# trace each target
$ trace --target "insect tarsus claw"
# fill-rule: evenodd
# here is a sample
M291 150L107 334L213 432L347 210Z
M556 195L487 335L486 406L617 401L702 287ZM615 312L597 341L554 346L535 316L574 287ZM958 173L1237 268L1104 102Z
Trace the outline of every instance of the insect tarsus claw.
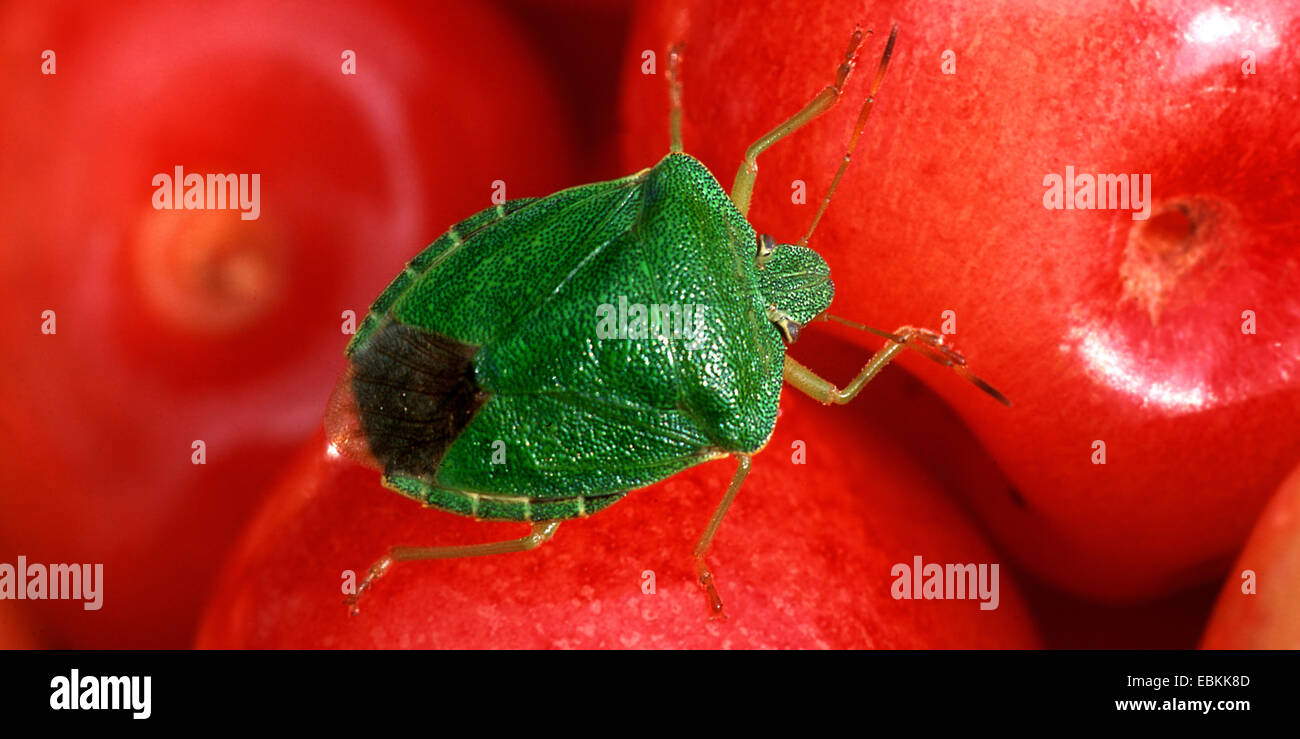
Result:
M723 603L713 582L713 578L712 574L709 570L701 568L699 575L698 582L704 591L706 599L706 603L710 613L709 620L725 619L726 615L723 609Z

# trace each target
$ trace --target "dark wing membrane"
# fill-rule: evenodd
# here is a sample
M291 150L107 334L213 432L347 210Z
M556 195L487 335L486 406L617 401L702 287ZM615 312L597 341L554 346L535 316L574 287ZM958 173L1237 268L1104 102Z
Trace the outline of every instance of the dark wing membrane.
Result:
M473 357L476 349L427 331L386 319L372 334L366 345L352 356L353 369L351 379L358 417L371 453L388 475L432 476L448 448L476 413L484 398L474 381Z

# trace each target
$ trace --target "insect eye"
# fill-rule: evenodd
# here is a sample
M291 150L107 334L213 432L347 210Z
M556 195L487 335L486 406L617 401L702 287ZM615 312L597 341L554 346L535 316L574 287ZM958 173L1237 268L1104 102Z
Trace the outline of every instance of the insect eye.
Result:
M801 324L791 319L789 315L773 306L768 306L767 311L767 316L770 322L778 328L781 332L785 343L790 344L795 342L799 338L802 326Z
M768 234L761 234L758 238L756 261L758 267L761 269L778 247L774 237Z

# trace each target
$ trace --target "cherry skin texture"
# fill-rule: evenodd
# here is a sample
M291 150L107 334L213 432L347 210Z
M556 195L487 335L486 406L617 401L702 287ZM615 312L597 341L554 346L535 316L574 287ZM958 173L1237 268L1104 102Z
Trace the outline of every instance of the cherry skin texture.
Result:
M891 597L891 567L920 555L925 563L994 563L1000 561L936 483L881 427L846 409L827 408L788 392L777 430L722 524L709 559L729 617L710 622L689 553L735 469L728 459L699 466L624 499L589 519L563 522L550 542L531 552L397 565L364 596L357 616L348 616L341 588L345 569L360 575L389 545L466 543L518 537L528 530L519 524L480 522L428 509L379 486L377 472L326 457L324 435L309 443L278 485L229 561L196 642L200 648L387 647L440 648L1033 648L1040 644L1009 567L999 567L999 607L985 612L974 600L897 600ZM807 464L792 464L793 442L804 442Z
M625 69L625 168L644 166L662 154L667 106L663 76L641 74L640 52L684 40L685 146L729 184L746 146L798 109L829 81L855 22L874 29L839 107L761 156L750 221L785 242L802 237L839 161L892 21L901 26L896 51L854 161L811 244L826 257L838 288L832 312L888 330L907 323L938 329L952 310L954 341L976 372L1013 399L1013 409L998 408L946 371L913 356L901 361L956 408L1008 477L1012 489L969 492L970 501L996 537L1025 567L1075 594L1113 601L1145 600L1221 577L1267 498L1300 454L1300 257L1296 256L1300 120L1294 115L1300 29L1294 3L1264 3L1230 9L1210 0L1173 0L1134 7L1103 2L1074 3L1066 10L1001 1L876 3L858 17L836 2L648 4L641 6ZM1044 208L1045 176L1064 176L1069 165L1078 172L1151 175L1151 211L1148 220L1133 220L1131 210L1061 210ZM795 180L807 184L807 204L792 204Z
M1300 649L1300 467L1297 467L1280 487L1261 515L1244 548L1229 572L1202 640L1202 647L1210 649ZM1253 574L1252 594L1247 594L1247 571Z
M40 636L25 613L26 609L23 605L16 601L5 600L0 602L0 650L35 649L45 648L41 641Z
M0 26L27 42L3 57L0 176L0 270L7 278L0 309L10 322L0 344L0 551L34 561L105 564L104 606L94 613L62 600L34 605L54 647L179 647L191 643L200 611L224 554L278 469L313 431L342 362L344 310L360 316L398 267L458 219L490 205L493 180L504 180L508 197L547 193L573 182L574 143L545 67L507 16L476 3L428 7L379 1L367 2L178 4L147 2L7 6L0 14ZM153 177L180 166L188 173L259 173L260 215L246 221L234 210L155 210ZM41 75L43 49L55 51L56 74ZM356 75L344 74L344 50L355 51ZM194 464L195 440L204 441L206 464ZM46 310L53 311L55 334L42 333Z

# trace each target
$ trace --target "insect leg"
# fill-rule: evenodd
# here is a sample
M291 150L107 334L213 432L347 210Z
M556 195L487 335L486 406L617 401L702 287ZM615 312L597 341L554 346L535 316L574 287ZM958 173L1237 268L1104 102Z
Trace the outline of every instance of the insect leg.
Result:
M737 469L723 498L697 543L693 553L698 580L705 594L711 618L723 617L723 605L714 583L714 577L707 564L705 558L714 537L730 505L736 496L751 467L751 457L747 455L736 455L738 460Z
M680 42L673 45L669 52L669 60L667 77L669 85L670 113L670 153L683 153L682 126L683 107L682 100L682 86L680 78L680 65L684 50L684 44Z
M825 404L844 404L850 402L882 369L905 349L910 348L945 366L949 367L1001 403L1010 407L1010 401L1000 392L967 369L965 358L953 348L944 344L942 334L905 325L892 334L828 314L821 320L833 320L889 339L890 343L873 355L855 378L842 390L787 355L784 366L784 379L797 389Z
M535 549L550 539L558 528L559 521L534 523L530 533L518 539L470 545L460 545L431 547L394 546L387 554L372 565L367 575L357 588L357 592L344 600L355 615L359 610L358 604L362 595L397 562L434 559L445 559L519 552Z
M807 245L826 210L849 164L852 154L865 127L874 101L874 97L879 89L892 54L899 27L895 23L884 50L868 95L862 106L854 129L839 167L829 189L812 221L806 234L798 243L803 246Z
M742 214L747 215L757 174L757 156L778 141L801 127L828 110L834 105L855 65L857 52L865 35L859 27L852 32L849 46L843 61L837 69L833 83L822 90L800 111L755 142L746 150L744 159L736 175L730 195L732 202Z

